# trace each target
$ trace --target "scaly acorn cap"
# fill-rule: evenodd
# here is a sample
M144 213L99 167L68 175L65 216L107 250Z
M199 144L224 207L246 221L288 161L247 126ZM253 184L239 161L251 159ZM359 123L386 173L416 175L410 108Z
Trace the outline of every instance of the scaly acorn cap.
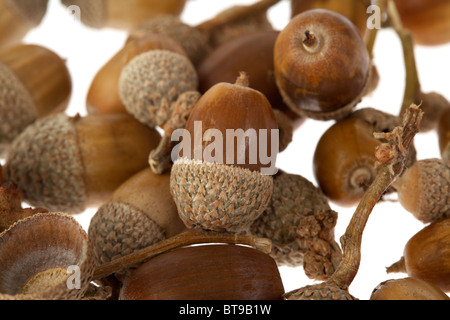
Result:
M153 50L136 56L123 70L119 82L120 93L121 99L127 111L142 123L152 128L164 124L170 117L172 111L171 106L178 98L180 94L189 91L195 91L198 86L198 77L195 69L191 62L185 57L179 54L165 50Z
M62 113L54 116L41 118L24 130L13 142L4 167L5 179L15 183L23 193L24 201L36 207L43 207L51 211L71 213L83 211L86 198L86 193L84 181L84 170L78 146L76 129L72 118Z
M12 140L22 132L26 127L37 119L38 115L32 98L28 91L22 83L12 71L9 67L0 62L0 138L0 155L5 152Z
M335 240L334 230L337 220L337 213L331 209L326 198L320 189L316 188L311 182L302 176L280 172L273 180L273 193L271 201L267 209L253 224L250 230L254 235L272 239L272 250L270 254L280 266L296 267L302 265L307 276L316 280L325 280L332 275L341 262L342 252Z
M197 66L210 50L208 43L208 37L203 33L197 29L182 22L180 18L172 15L163 15L158 17L146 20L138 25L135 29L131 30L127 41L131 41L142 37L150 33L164 34L171 38L180 44L193 64Z
M316 300L339 301L346 301L359 300L354 297L347 291L326 282L323 283L307 286L287 293L282 297L286 300Z
M222 232L232 232L236 233L247 232L251 225L263 212L268 206L273 190L273 177L262 175L258 172L253 172L248 169L226 165L209 163L181 158L174 163L171 173L171 192L178 209L179 216L188 228L201 228L208 230Z
M416 218L424 223L431 223L446 217L450 216L450 163L439 159L425 159L416 162L413 166L407 169L402 176L397 179L393 184L397 191L399 201L406 210L413 214Z
M104 27L106 22L107 16L107 11L106 7L108 2L105 0L85 1L87 0L61 0L62 4L68 7L73 5L79 7L81 12L80 19L81 17L81 22L87 26L94 28L100 28Z
M48 0L3 0L8 7L26 20L32 27L39 25L45 15L47 10ZM95 2L94 0L90 2Z
M129 204L117 202L108 202L100 207L91 220L89 227L88 233L90 240L90 247L94 255L96 265L100 265L142 249L165 239L165 232L161 227L146 214L139 209Z

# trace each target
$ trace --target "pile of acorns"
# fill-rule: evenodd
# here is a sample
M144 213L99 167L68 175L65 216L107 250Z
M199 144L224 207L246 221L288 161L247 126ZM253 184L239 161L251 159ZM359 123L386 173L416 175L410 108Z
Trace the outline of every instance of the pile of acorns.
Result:
M380 80L371 52L377 31L366 28L368 0L291 0L291 18L283 30L275 30L267 18L267 11L280 0L260 0L251 5L231 7L212 19L191 27L180 20L186 0L89 0L62 0L62 5L81 10L81 22L92 28L116 28L129 33L123 47L98 71L87 93L86 116L68 116L65 112L72 93L72 80L64 60L47 47L20 43L28 31L40 24L46 12L48 1L0 0L0 158L5 160L0 172L0 299L219 300L356 299L347 292L356 270L347 270L349 264L359 264L358 256L335 237L338 216L329 203L345 206L358 208L374 208L367 199L377 191L384 195L396 194L401 205L425 225L406 245L403 257L387 271L407 273L408 278L384 282L372 292L372 300L449 300L450 281L450 104L441 94L422 92L415 67L412 43L433 46L450 42L450 20L438 18L440 12L450 11L449 1L373 0L383 12L382 28L395 28L402 41L407 71L405 98L400 114L389 114L373 108L358 108L362 99L376 89ZM297 129L306 121L333 121L333 125L322 135L314 155L314 173L317 184L273 166L277 155L289 146ZM404 142L415 134L435 130L438 134L442 158L418 160L412 141ZM308 278L324 282L318 286L285 292L279 271L280 266L302 267ZM97 208L86 233L74 218L88 208ZM392 178L383 190L375 190L384 172L392 172ZM353 234L362 236L364 227L350 225ZM244 141L230 135L229 131L244 132ZM183 138L182 149L175 139L176 134ZM410 133L412 126L421 132ZM383 201L383 196L370 200ZM195 144L200 133L200 145Z

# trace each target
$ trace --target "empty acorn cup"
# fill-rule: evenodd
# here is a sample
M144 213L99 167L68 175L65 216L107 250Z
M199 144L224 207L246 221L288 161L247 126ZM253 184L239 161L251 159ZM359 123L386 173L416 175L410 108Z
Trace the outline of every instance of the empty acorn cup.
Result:
M87 235L75 219L65 214L59 213L40 213L19 221L0 235L0 298L14 300L72 300L82 299L90 283L94 270L94 266L88 250L88 239Z

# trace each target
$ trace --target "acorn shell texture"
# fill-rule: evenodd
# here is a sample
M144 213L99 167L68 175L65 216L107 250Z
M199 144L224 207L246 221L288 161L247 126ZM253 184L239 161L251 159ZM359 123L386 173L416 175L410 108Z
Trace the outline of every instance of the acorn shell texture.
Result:
M298 267L302 265L308 277L318 280L325 280L331 275L341 262L342 252L335 240L334 230L337 220L337 213L331 210L326 198L320 190L304 177L283 172L274 178L273 196L267 209L254 223L251 228L252 234L271 239L273 248L271 254L280 266Z
M4 174L6 179L14 182L23 193L24 201L35 207L43 207L53 211L69 213L83 211L86 198L86 193L83 174L84 170L78 147L76 129L70 117L62 113L57 115L40 119L25 129L13 142L4 167Z
M88 239L87 235L75 219L65 214L57 213L41 213L19 221L0 235L0 298L5 299L69 300L82 298L92 278L94 267L88 249ZM49 278L44 280L33 290L34 294L23 294L23 289L34 276L39 273L58 268L67 270L67 275L59 280ZM78 266L80 273L80 289L69 289L70 280L69 277L74 273L69 271L71 266Z
M253 172L247 169L225 165L208 163L195 160L179 159L174 163L171 173L171 191L178 209L180 217L188 228L202 228L206 230L235 232L237 233L248 230L252 223L259 217L269 204L273 189L273 177L262 175L258 172Z
M26 127L37 119L38 115L31 96L25 87L12 71L7 66L0 62L0 117L1 121L0 126L0 154L2 153L2 149L6 149L15 137L19 135Z
M170 117L172 111L171 106L177 99L179 95L185 92L197 90L198 84L198 77L194 67L188 58L179 54L165 50L153 50L136 56L123 70L119 81L120 95L121 99L127 111L142 123L152 128L163 125Z

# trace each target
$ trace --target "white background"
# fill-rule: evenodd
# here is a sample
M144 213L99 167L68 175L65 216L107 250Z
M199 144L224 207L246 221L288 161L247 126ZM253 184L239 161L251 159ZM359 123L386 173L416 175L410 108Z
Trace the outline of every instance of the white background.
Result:
M122 46L126 38L126 33L111 29L95 30L83 26L68 13L57 0L50 0L48 12L41 25L28 34L24 42L45 45L66 59L73 79L73 93L67 113L71 115L78 113L82 115L86 113L85 102L88 89L95 74ZM398 260L402 255L404 246L409 239L425 226L395 202L387 202L378 204L370 218L363 237L361 266L358 274L350 288L350 293L360 299L368 299L373 289L381 282L389 279L406 277L404 274L386 274L385 268ZM359 107L373 107L395 114L399 112L403 95L405 75L400 44L395 34L390 30L381 30L376 44L374 61L380 73L381 81L377 90L369 97L365 98ZM309 120L295 133L294 141L278 159L278 167L288 172L301 175L316 184L312 171L312 159L318 139L332 123ZM416 52L423 91L438 91L450 100L450 87L448 79L450 72L450 45L430 48L417 47ZM187 23L194 25L212 17L221 10L236 4L250 4L254 2L249 0L188 0L182 19ZM421 134L415 139L419 159L440 157L437 135L433 132L428 134ZM282 268L280 268L286 292L313 283L304 274L302 268ZM288 22L290 14L289 0L283 0L269 11L269 18L275 28L281 30ZM336 230L336 240L344 233L355 208L345 209L330 204L340 214ZM76 217L86 230L96 209L91 209Z

